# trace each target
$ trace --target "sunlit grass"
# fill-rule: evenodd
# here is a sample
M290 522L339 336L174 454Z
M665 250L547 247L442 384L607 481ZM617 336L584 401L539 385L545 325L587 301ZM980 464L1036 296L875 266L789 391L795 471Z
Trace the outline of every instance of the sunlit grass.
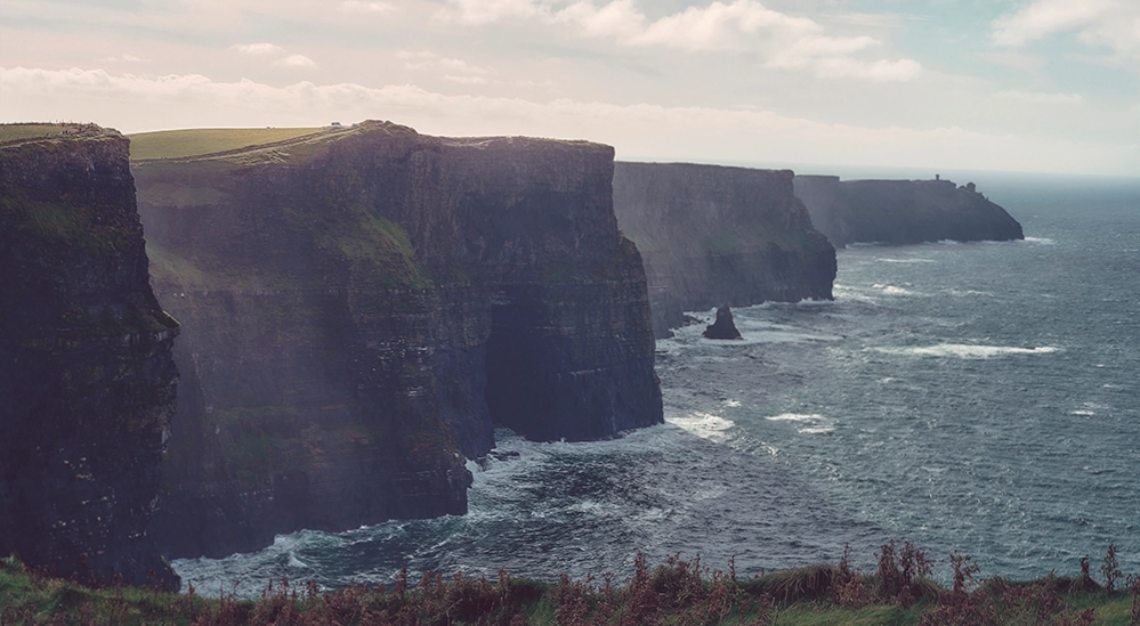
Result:
M130 135L132 160L142 160L168 158L184 158L229 151L290 140L321 132L322 128L254 128L236 129L195 129L160 131L141 133Z

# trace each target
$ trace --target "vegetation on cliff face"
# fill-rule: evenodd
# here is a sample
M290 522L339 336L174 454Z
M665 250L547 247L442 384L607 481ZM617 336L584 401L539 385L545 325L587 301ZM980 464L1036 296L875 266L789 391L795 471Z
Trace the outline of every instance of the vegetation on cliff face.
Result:
M159 307L148 281L147 262L127 156L127 142L120 134L88 125L0 125L0 137L19 137L0 144L0 331L0 552L11 552L52 574L103 584L117 580L177 588L177 579L145 531L157 492L163 444L174 402L176 372L170 352L179 325Z
M422 136L409 128L385 122L366 122L227 151L213 131L189 131L176 136L213 152L198 156L138 159L134 165L156 292L184 325L176 356L182 375L159 516L153 529L173 556L225 555L266 545L274 534L304 528L341 529L394 518L431 516L464 511L468 475L462 462L491 448L495 422L536 438L593 439L662 419L640 257L618 232L612 208L612 148L588 143L517 138L451 139Z
M97 591L31 574L15 560L0 561L0 624L155 624L215 626L317 626L336 625L417 626L790 626L829 625L884 626L1140 626L1140 578L1117 578L1101 586L1086 568L1074 578L1049 577L1019 584L1001 579L975 580L977 570L966 557L951 556L952 585L948 589L930 579L932 564L911 545L884 544L874 573L853 570L845 558L837 565L808 567L749 578L738 577L730 562L728 571L709 571L698 559L673 558L652 568L641 555L626 576L573 581L564 576L556 584L517 579L502 570L492 580L482 576L425 574L414 580L404 571L390 585L357 586L335 591L321 590L311 583L295 585L285 580L270 583L258 599L239 599L228 593L223 582L205 598L192 589L181 595L126 588Z

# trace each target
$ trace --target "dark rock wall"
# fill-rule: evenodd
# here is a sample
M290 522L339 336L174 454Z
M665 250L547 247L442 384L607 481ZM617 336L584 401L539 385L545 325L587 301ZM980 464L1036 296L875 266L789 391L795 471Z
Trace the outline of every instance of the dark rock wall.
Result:
M909 244L947 240L966 241L1023 239L1022 227L1003 208L976 191L972 183L961 187L948 180L918 181L890 180L841 181L835 176L795 176L795 192L807 207L815 226L838 248L853 243Z
M483 454L493 445L492 426L500 423L536 439L593 439L661 421L661 398L655 375L644 278L636 250L618 234L611 201L612 149L591 144L515 139L455 140L427 137L391 124L369 123L334 136L225 157L136 164L141 207L153 257L156 291L185 327L176 355L184 374L156 532L171 556L218 555L264 546L277 533L303 528L342 529L392 519L464 512L468 479L463 457Z
M0 554L15 554L33 568L84 582L144 584L176 588L178 579L159 557L155 543L145 532L158 491L164 439L173 407L177 374L171 354L178 324L161 310L148 283L148 266L129 167L127 140L116 133L91 127L75 127L64 137L0 146Z
M687 164L617 163L614 178L614 204L623 233L635 242L645 261L655 331L659 337L683 323L683 312L717 306L746 306L769 301L798 301L804 299L831 299L836 267L834 248L814 229L802 204L792 193L792 172Z

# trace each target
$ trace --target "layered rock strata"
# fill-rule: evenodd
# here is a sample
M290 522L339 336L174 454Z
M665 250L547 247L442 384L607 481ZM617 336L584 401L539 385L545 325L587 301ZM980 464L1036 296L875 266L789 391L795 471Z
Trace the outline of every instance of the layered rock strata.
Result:
M961 187L949 180L876 180L842 181L836 176L802 176L795 176L795 192L807 207L814 225L838 248L854 243L910 244L948 240L965 242L987 240L1006 241L1024 238L1021 225L1002 208L977 191L973 182Z
M622 232L636 243L645 261L655 332L660 338L683 323L684 311L722 306L747 306L769 301L793 302L805 299L831 299L836 268L835 251L825 238L813 229L807 212L792 191L793 172L688 164L622 163L616 165L614 180L614 205Z
M220 555L264 546L277 533L304 528L336 530L392 519L465 512L468 477L464 458L485 454L493 444L493 426L504 425L534 439L596 439L661 421L661 396L653 368L653 342L641 256L618 232L612 206L613 149L596 144L512 138L452 139L429 137L390 123L369 122L268 146L194 158L136 163L141 208L154 264L153 279L160 298L184 325L176 355L183 377L156 531L170 556Z
M14 554L34 569L92 584L126 583L176 589L178 581L145 531L158 490L164 440L174 405L176 373L171 351L178 324L160 308L148 282L148 265L129 166L127 139L117 133L90 126L21 125L0 127L0 555Z

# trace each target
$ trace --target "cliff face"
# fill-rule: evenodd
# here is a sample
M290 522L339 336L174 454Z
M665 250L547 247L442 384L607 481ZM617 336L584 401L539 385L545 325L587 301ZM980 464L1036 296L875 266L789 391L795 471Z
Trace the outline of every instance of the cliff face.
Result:
M1024 238L1021 226L1001 207L977 192L973 183L960 187L947 180L921 181L883 180L843 181L833 176L795 176L795 192L807 207L814 225L838 248L851 243L909 244L947 240L962 241L996 240L1003 241Z
M499 423L536 439L593 439L661 421L661 398L655 375L644 277L637 250L618 233L611 202L612 149L592 144L515 139L457 140L421 136L406 127L372 122L258 149L192 159L136 163L140 204L154 261L153 278L160 298L184 325L176 354L183 378L156 531L170 556L218 555L265 546L275 534L303 528L342 529L389 519L465 512L468 478L463 457L483 454L493 445L492 426Z
M793 195L791 172L686 164L617 163L614 179L614 204L622 231L636 243L644 258L653 313L653 327L658 336L667 336L668 329L683 324L683 311L718 306L746 306L769 301L795 302L804 299L831 299L836 269L835 251L823 236L814 230L802 204Z
M161 310L148 283L147 261L128 160L128 141L117 133L92 127L42 127L47 136L0 143L0 336L0 555L13 553L33 567L84 582L144 584L176 589L178 581L145 531L158 489L164 438L173 406L177 373L171 355L178 324Z

